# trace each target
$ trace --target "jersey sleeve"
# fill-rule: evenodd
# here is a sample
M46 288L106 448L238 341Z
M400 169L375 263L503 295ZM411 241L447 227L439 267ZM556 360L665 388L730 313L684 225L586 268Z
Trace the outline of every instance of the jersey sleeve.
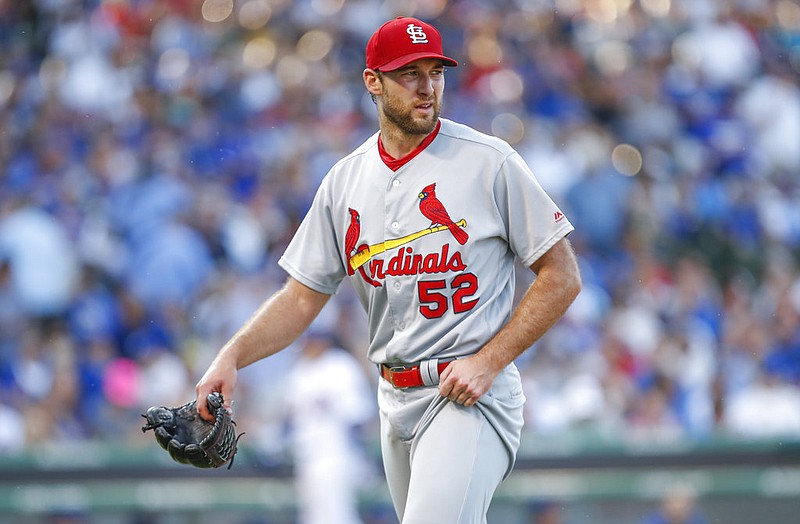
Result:
M495 181L494 191L498 210L505 224L507 238L510 248L526 267L532 264L555 244L575 229L557 205L543 189L531 170L519 154L515 152L507 157L501 168Z
M346 271L343 267L336 226L333 219L330 186L326 177L318 190L310 208L280 259L277 263L294 278L310 288L322 293L335 294L346 275Z

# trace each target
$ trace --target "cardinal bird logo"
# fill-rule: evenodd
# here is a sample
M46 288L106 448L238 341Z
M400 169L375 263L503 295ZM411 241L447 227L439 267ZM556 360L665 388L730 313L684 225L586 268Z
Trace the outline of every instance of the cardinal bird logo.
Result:
M347 266L348 275L352 275L356 272L350 261L353 256L360 251L365 250L369 250L368 244L363 244L356 247L361 234L361 219L360 214L356 209L348 208L350 216L350 223L345 234L345 250L348 261ZM363 266L359 266L357 269L365 281L374 287L381 287L381 283L373 279L368 276Z
M356 251L356 245L361 233L361 221L359 212L351 208L348 208L350 216L350 223L345 235L345 250L348 261ZM348 274L351 275L355 272L348 263Z
M420 211L425 217L431 221L431 228L438 225L446 226L459 244L464 245L467 241L469 237L465 230L453 221L450 217L446 209L437 197L435 193L435 182L425 187L419 194L419 207Z

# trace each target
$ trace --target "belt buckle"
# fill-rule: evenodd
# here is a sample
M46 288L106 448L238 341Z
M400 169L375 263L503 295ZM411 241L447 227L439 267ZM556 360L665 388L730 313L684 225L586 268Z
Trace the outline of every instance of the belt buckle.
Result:
M395 382L394 373L405 371L409 369L403 366L394 366L390 367L386 366L389 371L389 378L390 382L394 388L399 389L408 389L408 386L398 386Z

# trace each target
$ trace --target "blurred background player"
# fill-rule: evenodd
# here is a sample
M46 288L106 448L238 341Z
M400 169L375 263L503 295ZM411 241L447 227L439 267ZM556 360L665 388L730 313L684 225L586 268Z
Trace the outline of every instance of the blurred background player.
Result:
M372 469L364 451L363 432L374 419L375 409L372 392L363 367L355 357L337 345L330 330L315 325L311 327L300 341L301 352L288 375L284 391L290 432L290 443L294 462L299 510L299 524L361 524L359 513L359 489L371 475Z

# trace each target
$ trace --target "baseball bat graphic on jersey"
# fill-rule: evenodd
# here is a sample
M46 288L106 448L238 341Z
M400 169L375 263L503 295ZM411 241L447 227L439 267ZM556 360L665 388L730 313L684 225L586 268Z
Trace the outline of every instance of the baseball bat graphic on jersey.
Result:
M361 249L350 258L349 263L350 267L354 271L366 263L373 257L390 249L395 248L424 236L442 231L449 230L451 226L447 225L441 225L433 227L429 227L402 237L386 240L386 241L371 245ZM454 224L461 227L466 227L466 220L462 219Z

